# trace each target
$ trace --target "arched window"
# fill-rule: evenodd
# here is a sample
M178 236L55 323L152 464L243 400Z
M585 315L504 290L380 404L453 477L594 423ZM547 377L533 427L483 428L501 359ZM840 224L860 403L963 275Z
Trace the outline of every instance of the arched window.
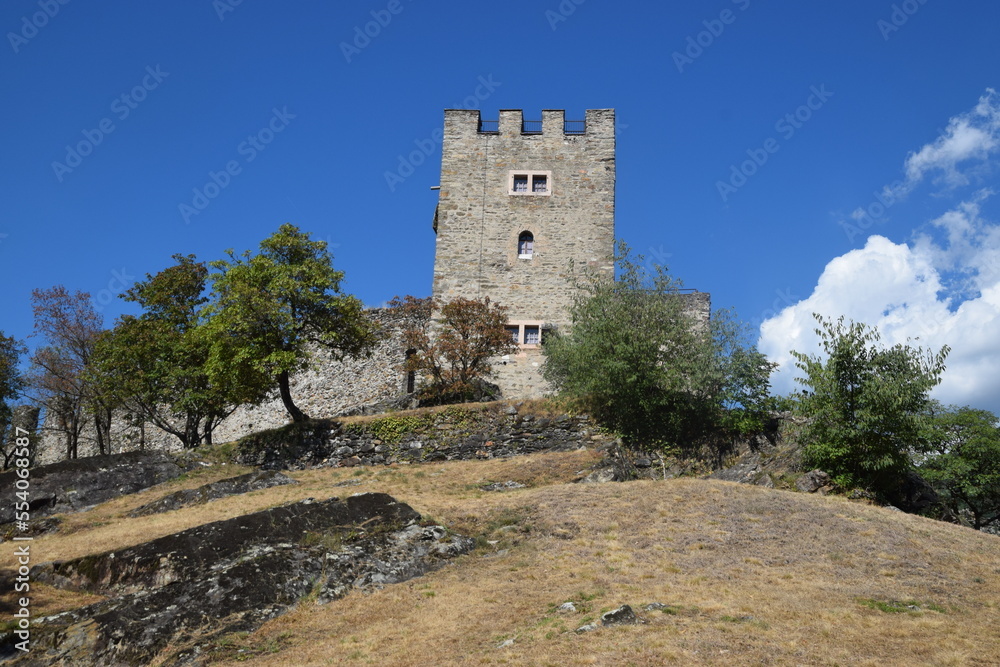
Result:
M518 257L524 259L530 259L533 255L533 236L531 232L527 231L523 231L519 236L518 243Z

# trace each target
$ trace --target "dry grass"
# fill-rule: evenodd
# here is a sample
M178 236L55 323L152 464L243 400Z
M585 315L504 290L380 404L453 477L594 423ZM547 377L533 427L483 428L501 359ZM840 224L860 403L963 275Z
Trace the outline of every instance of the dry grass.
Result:
M455 462L367 469L319 469L292 474L302 482L144 519L122 518L132 507L182 487L176 485L105 505L71 520L78 532L36 540L35 547L63 558L123 546L200 523L306 497L320 498L369 491L385 491L435 519L478 538L480 548L438 572L370 594L355 594L326 605L304 604L252 635L226 637L220 656L251 665L652 665L673 664L878 665L1000 665L1000 539L974 531L848 501L703 480L596 485L567 484L596 458L592 451L528 456L505 461ZM573 629L626 602L647 622L577 635ZM481 484L511 479L529 487L502 493L481 491ZM554 607L572 599L579 611L561 615ZM642 611L652 601L671 605L664 611ZM194 485L221 471L214 469L184 483ZM0 567L9 567L9 554L2 553ZM332 486L347 480L361 483L345 487Z

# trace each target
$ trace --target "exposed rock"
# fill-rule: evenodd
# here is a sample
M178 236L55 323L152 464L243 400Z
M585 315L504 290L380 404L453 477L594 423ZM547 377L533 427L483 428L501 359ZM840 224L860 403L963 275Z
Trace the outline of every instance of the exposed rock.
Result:
M595 470L580 481L584 483L605 483L613 481L627 481L637 479L639 475L637 469L630 461L621 445L614 443L608 447L604 459L595 465Z
M796 486L801 492L810 493L814 493L830 483L830 478L829 474L819 469L815 469L799 477L796 481Z
M277 471L259 471L203 485L195 489L182 490L142 506L128 515L132 517L144 516L178 509L182 507L204 503L224 497L298 482Z
M573 602L565 602L557 608L557 611L561 613L574 613L578 610Z
M185 470L169 455L162 452L133 452L124 454L90 457L61 462L31 469L31 515L32 519L57 513L78 511L117 497L137 492L179 476ZM0 528L14 520L14 503L2 503L0 507ZM0 489L14 488L15 471L0 473Z
M601 615L601 619L602 625L608 626L622 624L636 624L638 620L631 607L626 604L614 610L605 613Z
M305 501L205 525L122 550L67 561L39 565L31 570L31 579L58 587L115 596L94 605L35 621L31 664L146 664L169 644L183 645L196 633L203 644L222 633L253 630L266 620L280 614L308 594L322 602L341 597L354 588L369 588L410 579L438 566L442 560L472 549L472 539L450 535L440 526L420 527L418 513L384 494L365 494L319 502ZM197 645L185 647L188 654L201 650Z
M239 442L236 458L237 463L268 469L296 470L316 466L375 465L414 462L504 458L543 451L572 451L584 446L602 445L614 441L607 435L592 435L590 418L564 416L553 419L538 419L506 414L502 406L450 416L447 411L415 417L387 415L380 419L411 420L406 431L393 440L376 444L375 431L368 426L379 420L343 425L333 420L306 422L248 436ZM354 462L348 451L358 458Z
M483 490L490 491L502 491L513 490L522 488L526 488L526 485L510 480L503 482L490 483L481 487Z
M597 624L590 623L579 627L574 631L578 634L581 634L597 630L598 628Z

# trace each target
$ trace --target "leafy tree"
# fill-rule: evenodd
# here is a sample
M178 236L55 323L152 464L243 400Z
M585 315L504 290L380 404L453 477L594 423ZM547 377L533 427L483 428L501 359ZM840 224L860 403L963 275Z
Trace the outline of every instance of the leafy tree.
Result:
M192 448L203 442L211 443L212 430L242 401L252 397L239 386L227 381L230 377L220 372L212 382L206 369L211 349L211 340L201 314L208 275L208 268L193 256L173 255L176 264L136 284L123 295L125 300L139 304L145 310L141 316L123 316L113 330L101 337L96 348L92 379L128 410L178 438L185 448Z
M405 370L420 373L425 379L420 391L420 398L430 404L441 404L475 400L481 396L484 382L492 376L492 359L500 355L512 353L518 348L506 327L508 309L487 299L479 300L458 298L438 306L434 331L428 331L428 327L411 327L404 332L404 343L414 353L407 357ZM420 321L426 321L434 310L432 300L408 296L401 299L397 296L389 305Z
M682 290L682 283L669 275L665 267L654 264L646 270L640 257L633 259L627 245L620 243L616 260L618 279L611 280L590 274L577 282L578 290L571 309L572 331L555 335L542 346L546 357L544 376L566 395L584 404L593 414L637 446L694 447L708 435L739 428L749 430L759 426L768 406L769 376L774 367L749 341L749 330L725 310L706 322L693 313Z
M212 275L214 300L209 309L212 350L207 366L211 380L238 383L258 393L258 400L270 389L277 387L284 405L294 422L304 422L309 417L295 405L290 392L289 379L291 374L306 367L310 359L310 346L326 347L337 359L369 353L376 339L376 326L364 315L362 303L353 296L342 293L340 286L344 272L335 270L325 242L312 240L292 224L283 224L276 233L260 243L260 252L252 257L248 251L239 256L228 250L229 259L211 263L218 273Z
M927 450L918 468L920 474L938 490L950 508L958 515L971 517L974 529L1000 524L1000 423L993 413L968 407L943 407L935 403L930 410L927 428Z
M922 417L929 403L928 393L939 381L949 349L946 345L937 354L907 345L898 344L888 349L879 346L880 336L877 330L862 323L845 323L844 317L832 322L814 313L825 358L792 351L797 365L806 376L797 380L808 388L801 398L801 410L812 419L803 432L805 464L828 471L841 487L862 486L883 495L891 491L910 467L912 449L921 445Z
M14 338L5 336L0 330L0 460L3 464L3 470L7 467L8 456L4 448L8 439L6 433L10 425L13 412L11 403L20 397L25 385L24 379L19 368L20 356L26 352L25 346Z
M88 414L93 418L99 451L105 453L109 452L111 408L107 401L87 379L86 371L90 363L96 341L102 330L102 317L95 311L89 293L79 291L71 293L62 285L47 289L36 289L31 292L35 322L33 335L42 336L47 343L37 349L30 359L29 384L36 400L46 408L46 423L65 435L67 459L76 458L81 434Z

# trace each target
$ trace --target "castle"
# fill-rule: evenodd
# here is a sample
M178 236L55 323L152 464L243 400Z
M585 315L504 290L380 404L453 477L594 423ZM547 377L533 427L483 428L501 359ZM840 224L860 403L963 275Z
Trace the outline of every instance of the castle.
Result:
M507 399L543 396L549 389L541 374L541 343L547 331L568 329L572 298L572 273L585 270L613 276L616 160L615 110L609 109L587 110L584 120L567 120L563 110L543 110L541 120L525 120L521 110L500 110L498 121L483 120L477 110L446 109L439 197L433 220L436 243L432 296L440 303L459 297L474 299L486 297L509 308L508 330L518 344L517 352L497 360L494 379ZM401 332L414 323L402 321L391 310L373 309L368 314L382 323L384 334L370 357L335 361L321 349L316 353L314 367L292 378L292 393L298 406L314 418L334 417L413 392L413 381L401 370L406 353ZM254 406L241 406L215 429L214 441L222 442L287 423L288 417L280 399ZM114 452L148 447L177 449L177 440L151 425L138 426L119 421L113 427ZM62 433L45 430L39 452L39 464L63 458ZM708 319L708 294L695 293L689 303L703 319ZM97 454L88 427L81 438L79 456Z

